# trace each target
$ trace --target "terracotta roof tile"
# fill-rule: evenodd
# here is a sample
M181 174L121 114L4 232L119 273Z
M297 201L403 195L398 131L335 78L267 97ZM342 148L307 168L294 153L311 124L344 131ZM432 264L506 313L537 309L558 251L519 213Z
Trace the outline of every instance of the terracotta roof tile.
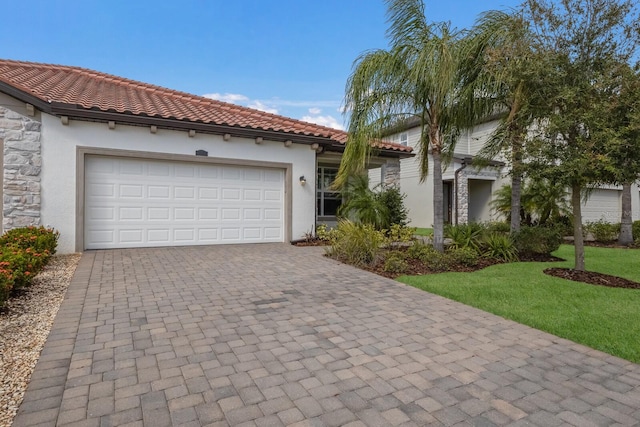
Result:
M78 67L7 60L0 60L0 81L12 86L47 103L57 102L89 109L178 120L272 131L325 138L330 142L345 144L347 137L346 132L249 108L190 94ZM382 149L403 152L410 152L411 148L383 141L372 145Z

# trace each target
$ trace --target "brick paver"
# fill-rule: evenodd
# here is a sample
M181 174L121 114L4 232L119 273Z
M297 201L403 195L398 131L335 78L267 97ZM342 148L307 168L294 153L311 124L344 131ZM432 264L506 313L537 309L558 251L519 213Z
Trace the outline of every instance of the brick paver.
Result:
M107 426L116 425L159 426L182 425L321 426L512 425L516 426L589 425L640 425L640 366L469 307L324 258L322 248L298 248L283 244L248 245L99 251L84 253L35 371L14 426Z

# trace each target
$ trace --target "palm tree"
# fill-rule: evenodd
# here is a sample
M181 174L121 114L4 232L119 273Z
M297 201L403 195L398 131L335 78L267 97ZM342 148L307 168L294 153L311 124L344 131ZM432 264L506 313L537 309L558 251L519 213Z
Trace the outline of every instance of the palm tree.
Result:
M387 34L390 41L390 49L369 51L358 57L346 86L345 105L350 108L349 135L336 182L337 186L345 185L350 176L363 170L371 151L370 141L382 138L389 128L411 118L417 118L421 125L421 134L417 148L420 164L420 175L423 182L428 177L430 156L433 163L434 248L443 251L443 226L444 222L442 168L453 148L461 129L470 126L479 114L475 113L474 93L464 84L465 74L463 67L468 56L464 33L451 28L449 23L427 23L422 0L387 0L389 27Z
M510 219L512 232L519 230L521 219L521 199L524 168L525 142L528 130L536 117L532 107L535 103L535 76L534 55L531 42L532 36L526 21L517 12L488 11L481 15L471 33L471 39L474 46L477 70L476 86L484 93L489 95L494 104L493 111L501 115L498 126L479 154L478 165L496 157L502 152L507 154L511 164L511 192L510 199L511 210Z
M360 174L351 178L343 188L341 193L343 201L338 210L338 216L374 226L376 229L381 230L390 227L390 213L388 208L376 190L380 184L373 189L370 188L368 174Z

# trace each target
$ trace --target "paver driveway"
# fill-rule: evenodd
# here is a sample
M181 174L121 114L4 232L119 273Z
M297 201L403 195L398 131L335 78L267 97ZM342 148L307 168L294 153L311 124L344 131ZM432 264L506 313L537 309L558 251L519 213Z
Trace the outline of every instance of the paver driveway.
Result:
M438 297L324 258L321 248L298 248L282 244L99 251L84 254L36 370L14 426L51 425L109 426L222 425L272 426L497 425L640 425L640 366L601 353L481 311Z

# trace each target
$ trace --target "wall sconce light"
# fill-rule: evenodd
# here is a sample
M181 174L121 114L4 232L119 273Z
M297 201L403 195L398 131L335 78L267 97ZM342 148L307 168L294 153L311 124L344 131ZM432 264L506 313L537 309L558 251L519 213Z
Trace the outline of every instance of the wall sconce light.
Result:
M300 176L299 181L302 186L304 186L306 183L307 182L305 177L304 176Z

